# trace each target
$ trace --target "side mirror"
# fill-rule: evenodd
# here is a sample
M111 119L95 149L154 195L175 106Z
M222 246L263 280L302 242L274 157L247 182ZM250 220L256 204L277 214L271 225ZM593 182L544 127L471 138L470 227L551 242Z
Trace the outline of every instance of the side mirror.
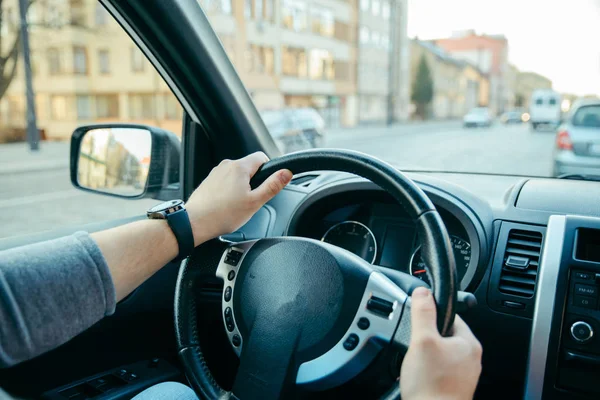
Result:
M80 189L117 197L134 199L147 197L163 200L181 197L179 174L181 143L178 137L172 133L157 128L140 125L118 124L87 125L77 128L72 135L70 154L70 172L72 185Z

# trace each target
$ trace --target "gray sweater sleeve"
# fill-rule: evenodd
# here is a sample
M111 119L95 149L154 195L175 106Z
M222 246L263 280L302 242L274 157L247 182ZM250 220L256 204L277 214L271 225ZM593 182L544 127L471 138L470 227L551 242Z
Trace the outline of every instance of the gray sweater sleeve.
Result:
M103 317L114 313L116 302L116 295L110 272L102 254L94 240L86 232L79 232L71 236L0 252L0 367L8 367L41 354L66 342L95 323Z

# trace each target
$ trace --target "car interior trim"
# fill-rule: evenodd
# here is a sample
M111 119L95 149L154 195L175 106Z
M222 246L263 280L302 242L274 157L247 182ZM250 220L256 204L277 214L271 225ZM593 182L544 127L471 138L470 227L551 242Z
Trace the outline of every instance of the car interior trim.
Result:
M556 289L564 242L566 222L566 216L553 215L549 218L538 275L538 286L536 295L529 354L524 398L533 400L542 399L548 349L556 296Z

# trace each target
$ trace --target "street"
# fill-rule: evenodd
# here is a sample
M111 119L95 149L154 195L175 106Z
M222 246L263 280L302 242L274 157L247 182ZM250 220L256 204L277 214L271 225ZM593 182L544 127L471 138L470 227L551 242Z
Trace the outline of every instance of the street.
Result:
M464 129L459 121L439 122L412 123L390 127L367 127L331 131L326 138L326 146L353 149L374 155L406 170L432 170L480 172L547 176L551 174L551 159L555 135L551 132L531 132L528 125L503 125L496 123L493 127ZM5 210L0 216L0 238L74 226L143 214L156 200L126 200L89 193L73 188L69 176L69 143L43 142L39 154L31 154L24 143L0 145L0 209Z

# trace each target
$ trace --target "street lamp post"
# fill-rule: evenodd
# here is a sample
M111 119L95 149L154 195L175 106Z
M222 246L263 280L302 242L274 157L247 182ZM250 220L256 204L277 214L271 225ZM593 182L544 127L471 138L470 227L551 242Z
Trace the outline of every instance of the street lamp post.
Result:
M39 142L40 140L36 122L35 98L32 81L32 74L30 58L29 31L28 33L27 14L28 0L19 0L21 39L24 65L26 89L26 99L27 103L26 122L27 120L26 135L27 139L31 151L39 151Z

